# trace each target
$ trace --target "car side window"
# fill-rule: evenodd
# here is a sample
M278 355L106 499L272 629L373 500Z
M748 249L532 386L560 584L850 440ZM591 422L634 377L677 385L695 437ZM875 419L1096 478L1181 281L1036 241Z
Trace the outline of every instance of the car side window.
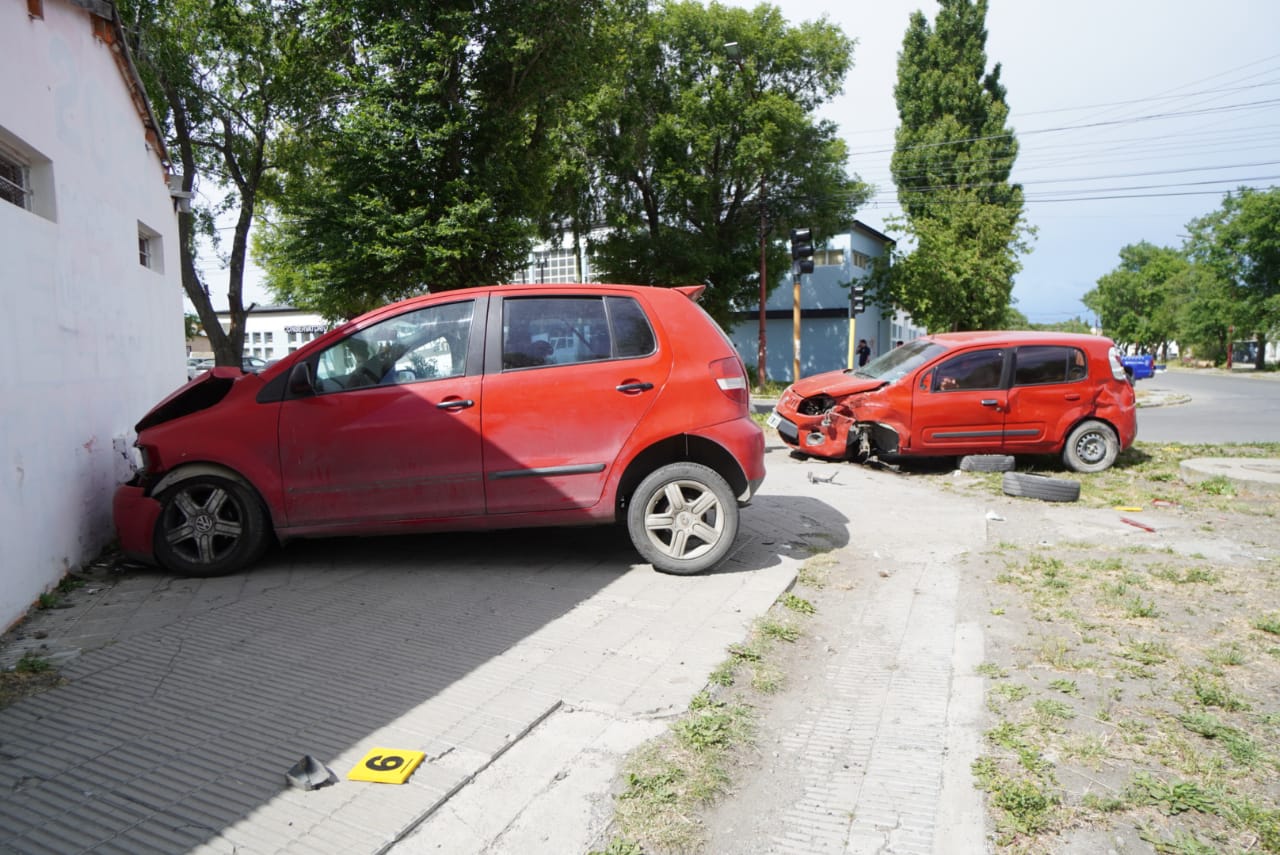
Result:
M1018 348L1015 354L1014 385L1021 386L1050 384L1072 382L1083 379L1087 376L1087 362L1084 352L1077 348L1062 346L1028 346Z
M612 356L611 336L604 301L600 296L580 297L549 296L545 297L516 297L503 299L502 353L504 370L520 369L540 366L573 364L607 359Z
M999 388L1001 382L1004 360L1004 351L1000 349L991 349L965 353L941 363L934 373L934 391L956 391Z
M317 389L321 394L379 385L397 385L464 375L475 301L467 301L431 306L393 317L351 335L328 348L319 355L315 373Z
M614 349L613 355L618 358L647 356L656 350L656 338L646 315L636 300L629 297L617 297L611 296L606 298L606 305L611 326Z

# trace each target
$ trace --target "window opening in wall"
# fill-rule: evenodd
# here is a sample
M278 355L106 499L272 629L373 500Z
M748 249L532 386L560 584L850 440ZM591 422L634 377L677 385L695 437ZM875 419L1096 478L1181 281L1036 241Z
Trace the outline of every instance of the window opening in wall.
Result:
M21 139L0 124L0 199L52 222L56 222L56 207L54 193L53 163Z
M31 194L29 172L27 166L4 149L0 147L0 198L26 210L31 210Z
M139 221L137 225L139 263L144 267L157 272L163 272L162 240L159 233Z

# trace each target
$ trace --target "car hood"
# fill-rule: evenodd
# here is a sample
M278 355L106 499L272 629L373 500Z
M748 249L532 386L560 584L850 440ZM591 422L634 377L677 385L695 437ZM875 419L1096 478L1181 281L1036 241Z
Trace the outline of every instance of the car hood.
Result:
M792 390L803 398L824 394L838 398L852 394L874 390L886 385L887 381L882 379L862 377L842 370L837 370L804 378L792 386Z
M148 428L210 407L222 400L236 383L251 382L262 385L257 374L243 372L240 368L229 366L217 366L200 374L177 389L152 408L135 426L135 432L139 433Z

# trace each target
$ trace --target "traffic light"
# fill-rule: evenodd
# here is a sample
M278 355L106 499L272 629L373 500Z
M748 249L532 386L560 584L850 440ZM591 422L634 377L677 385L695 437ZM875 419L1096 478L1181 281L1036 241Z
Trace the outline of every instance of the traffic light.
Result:
M807 228L790 230L791 254L796 271L801 274L809 274L814 272L814 263L812 259L814 252L812 236L812 230Z
M865 295L866 289L864 285L853 285L851 291L851 314L855 315L860 314L865 311Z

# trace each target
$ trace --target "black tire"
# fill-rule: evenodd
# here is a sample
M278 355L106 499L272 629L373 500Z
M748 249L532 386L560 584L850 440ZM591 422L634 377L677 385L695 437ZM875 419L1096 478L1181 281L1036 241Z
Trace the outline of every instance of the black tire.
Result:
M1089 420L1081 423L1070 433L1063 448L1062 457L1064 464L1073 471L1086 473L1103 471L1114 463L1119 453L1119 443L1115 431L1104 423L1094 420Z
M154 536L154 553L160 564L175 574L191 577L209 577L230 574L248 566L260 556L269 543L267 516L259 497L245 484L228 478L212 475L198 475L170 486L157 497L161 507Z
M739 521L739 511L735 495L726 481L716 471L699 464L682 462L663 466L644 479L629 499L627 517L628 532L633 544L642 557L661 572L678 575L696 574L711 568L725 557L736 538Z
M1007 472L1003 475L1002 488L1006 495L1032 498L1056 502L1073 502L1079 499L1081 486L1079 482L1066 479L1059 479L1025 473Z
M982 455L968 455L961 458L959 462L959 468L964 471L989 472L1004 472L1011 471L1015 465L1015 458L1011 455L986 454Z

